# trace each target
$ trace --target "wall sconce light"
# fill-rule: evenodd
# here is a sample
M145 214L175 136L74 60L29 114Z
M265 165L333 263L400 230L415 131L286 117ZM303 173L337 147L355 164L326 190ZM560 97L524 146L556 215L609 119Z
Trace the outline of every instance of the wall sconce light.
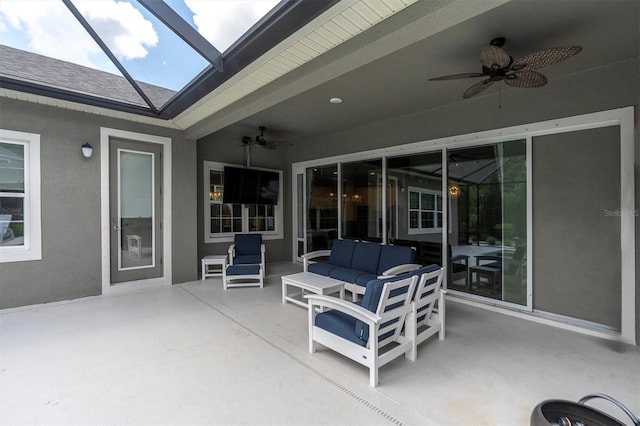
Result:
M86 158L90 158L92 156L93 150L92 146L88 143L84 143L81 148L83 156Z
M448 191L449 195L453 197L457 197L460 193L460 187L457 185L454 184L449 186Z

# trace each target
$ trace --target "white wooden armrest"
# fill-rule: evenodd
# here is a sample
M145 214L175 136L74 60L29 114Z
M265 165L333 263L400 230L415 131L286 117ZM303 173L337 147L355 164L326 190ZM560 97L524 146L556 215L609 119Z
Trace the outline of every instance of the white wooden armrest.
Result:
M311 259L319 257L328 256L330 256L331 252L331 250L317 250L319 251L315 251L303 254L301 257L304 259Z
M391 277L397 275L401 273L412 271L420 268L422 266L419 264L401 264L403 265L398 265L394 267L390 268L382 273L379 278Z
M382 317L360 306L348 301L338 298L329 296L312 294L308 294L303 296L308 299L309 309L313 309L314 306L317 306L331 308L347 314L370 325L373 325L381 320Z
M231 244L228 250L229 264L233 266L233 262L235 250L235 244Z
M317 250L319 251L315 251L303 254L301 257L303 258L303 267L304 272L307 272L309 263L311 260L319 257L323 257L330 256L331 252L331 250Z

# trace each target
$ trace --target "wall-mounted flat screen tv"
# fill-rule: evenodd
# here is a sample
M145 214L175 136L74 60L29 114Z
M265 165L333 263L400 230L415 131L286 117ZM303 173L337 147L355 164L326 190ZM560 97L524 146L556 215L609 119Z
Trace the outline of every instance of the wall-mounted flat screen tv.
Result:
M246 168L224 166L223 203L236 204L260 204L277 205L279 193L279 173L277 172Z

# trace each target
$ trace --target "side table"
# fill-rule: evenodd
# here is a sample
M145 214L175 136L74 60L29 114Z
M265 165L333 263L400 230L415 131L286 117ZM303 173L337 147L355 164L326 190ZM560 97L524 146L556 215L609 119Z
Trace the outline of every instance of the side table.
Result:
M201 263L202 272L201 274L202 278L200 279L204 280L209 277L222 277L222 276L227 264L227 255L207 255L202 258Z

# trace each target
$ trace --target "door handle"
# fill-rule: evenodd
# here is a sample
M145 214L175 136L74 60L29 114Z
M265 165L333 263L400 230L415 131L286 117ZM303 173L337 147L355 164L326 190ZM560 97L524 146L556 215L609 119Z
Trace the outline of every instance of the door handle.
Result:
M114 225L112 228L113 231L117 231L123 228L116 226L118 225Z

